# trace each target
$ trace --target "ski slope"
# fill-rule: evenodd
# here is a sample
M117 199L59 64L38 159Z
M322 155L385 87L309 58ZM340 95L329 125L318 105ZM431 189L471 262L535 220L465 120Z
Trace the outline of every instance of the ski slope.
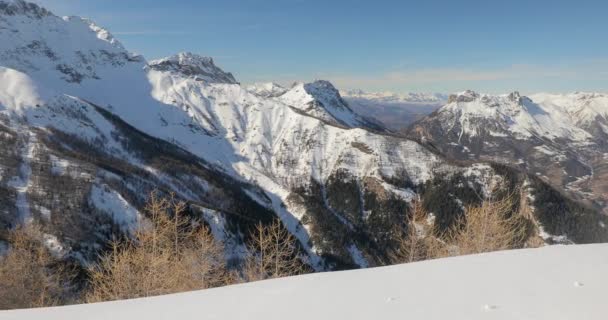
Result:
M442 319L462 320L493 319L569 319L606 319L606 290L608 286L608 245L588 245L584 246L557 246L455 258L382 268L343 272L316 274L161 297L79 306L6 312L0 314L0 319L17 319L21 320L40 319L50 320L93 319L144 319L148 320L165 319L261 319L265 320L282 319L299 320L322 319Z

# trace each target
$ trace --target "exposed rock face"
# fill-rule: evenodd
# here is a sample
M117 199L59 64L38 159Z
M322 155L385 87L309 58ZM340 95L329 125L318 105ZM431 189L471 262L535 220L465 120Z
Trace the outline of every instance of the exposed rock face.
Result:
M155 70L160 71L169 71L179 73L189 77L193 77L200 80L211 82L231 84L238 84L238 83L232 74L222 70L215 65L213 59L209 57L205 57L191 53L179 53L177 55L167 58L150 62L150 67Z

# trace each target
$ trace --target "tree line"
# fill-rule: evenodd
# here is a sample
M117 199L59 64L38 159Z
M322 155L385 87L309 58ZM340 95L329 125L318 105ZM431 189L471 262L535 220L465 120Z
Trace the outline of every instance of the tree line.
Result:
M172 196L164 197L152 192L145 207L146 218L130 236L111 241L96 263L86 268L84 275L63 262L58 254L47 249L45 236L35 223L13 229L5 237L9 246L0 252L0 309L30 308L80 303L88 303L148 297L303 274L311 272L298 242L278 219L266 225L258 224L252 229L247 245L248 253L237 266L227 266L223 244L214 238L210 230L204 223L186 214L186 204ZM533 246L529 241L533 226L518 210L510 196L499 200L487 200L478 205L468 207L451 229L442 231L435 223L434 218L417 200L413 202L406 219L395 233L400 235L385 264L406 263L457 255L470 254Z

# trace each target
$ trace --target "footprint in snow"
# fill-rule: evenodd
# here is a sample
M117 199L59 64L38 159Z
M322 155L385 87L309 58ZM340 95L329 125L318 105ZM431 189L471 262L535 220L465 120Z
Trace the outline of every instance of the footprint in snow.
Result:
M485 311L489 311L496 310L498 307L496 305L492 305L486 304L486 306L485 304L483 308L484 310Z

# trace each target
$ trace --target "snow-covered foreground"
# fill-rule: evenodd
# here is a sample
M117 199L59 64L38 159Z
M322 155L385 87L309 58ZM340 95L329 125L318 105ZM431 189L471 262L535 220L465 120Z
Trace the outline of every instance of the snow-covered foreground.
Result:
M557 246L538 249L494 253L485 255L462 257L391 267L344 272L319 274L247 284L211 290L145 299L69 307L8 312L0 313L0 319L63 319L130 319L265 319L307 319L464 319L468 320L483 319L606 319L606 292L608 285L608 245L588 245L584 246Z

